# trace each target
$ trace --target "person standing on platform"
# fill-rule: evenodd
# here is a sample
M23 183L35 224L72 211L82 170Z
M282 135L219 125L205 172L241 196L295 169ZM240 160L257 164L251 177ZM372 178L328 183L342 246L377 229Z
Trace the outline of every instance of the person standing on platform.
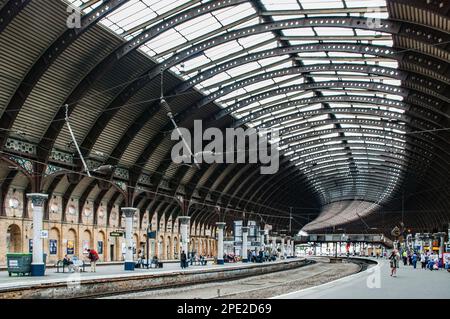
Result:
M400 257L397 251L394 249L389 257L390 263L391 273L390 275L394 277L396 277L397 268L399 267L399 263Z
M425 252L422 252L421 256L420 254L421 269L426 269L426 256Z
M98 261L99 257L98 253L93 249L89 249L87 250L88 254L88 258L90 261L90 272L96 272L96 262Z
M417 252L414 252L411 258L412 260L412 264L414 268L415 269L416 269L418 257L416 253Z
M186 268L187 262L187 257L185 251L183 250L180 256L181 266L182 269Z
M407 265L407 261L408 257L407 259L407 253L405 249L402 254L403 262L405 267Z

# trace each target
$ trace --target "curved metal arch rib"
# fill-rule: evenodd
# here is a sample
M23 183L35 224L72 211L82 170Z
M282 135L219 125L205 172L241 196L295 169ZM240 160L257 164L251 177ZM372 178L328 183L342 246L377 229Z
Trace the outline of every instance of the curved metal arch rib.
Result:
M1 7L0 14L0 33L4 31L9 24L31 1L32 0L9 0L8 2Z
M191 19L208 13L212 11L245 2L244 0L219 0L210 2L205 4L182 12L156 24L137 35L127 42L121 45L98 63L80 82L65 101L63 105L69 105L69 115L72 113L78 103L87 93L90 89L93 83L99 80L120 61L129 54L134 51L147 42L168 30ZM46 161L48 158L53 144L64 124L61 120L65 118L65 109L60 109L55 116L53 121L45 133L43 138L41 139L40 146L44 146L51 141L51 146L44 150L40 156L41 160Z
M395 86L386 84L362 81L328 81L326 82L319 82L299 84L275 89L273 90L264 92L250 97L240 101L222 110L216 115L216 119L219 119L233 112L251 104L267 98L293 92L309 90L332 89L350 89L363 90L398 95L404 97L408 97L413 90L404 88L400 86ZM441 95L440 100L449 104L450 99ZM435 101L435 105L439 105L443 102ZM435 100L434 96L427 99Z
M161 69L167 69L186 60L211 47L250 35L255 34L292 27L313 26L316 24L320 26L337 26L351 28L356 27L352 25L348 25L349 22L353 23L358 27L363 29L368 28L365 24L365 19L334 17L329 17L329 23L325 25L320 23L320 19L309 18L279 21L275 23L261 24L256 26L245 28L230 32L202 42L173 56L162 63L143 73L128 86L122 90L113 101L104 109L112 111L102 113L102 120L95 123L102 123L101 127L97 127L91 131L85 139L82 146L83 149L90 149L98 136L98 132L104 127L115 113L118 108L129 100L133 95L161 73ZM387 32L391 31L395 33L398 32L399 27L398 23L392 23L387 21L383 21L379 31ZM424 38L424 42L430 42L428 38Z
M33 65L22 80L0 118L0 128L7 130L11 128L24 103L42 76L65 50L90 28L107 15L126 3L129 0L109 0L104 3L81 19L81 28L67 28L65 32L58 38L51 45L39 58ZM3 148L6 142L8 134L0 135L0 148Z

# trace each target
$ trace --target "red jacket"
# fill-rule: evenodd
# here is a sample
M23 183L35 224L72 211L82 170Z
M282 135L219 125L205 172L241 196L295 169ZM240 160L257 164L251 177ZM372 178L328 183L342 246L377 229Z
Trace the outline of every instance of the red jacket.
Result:
M97 261L99 259L99 255L98 254L95 250L91 249L89 253L89 254L88 258L92 261Z

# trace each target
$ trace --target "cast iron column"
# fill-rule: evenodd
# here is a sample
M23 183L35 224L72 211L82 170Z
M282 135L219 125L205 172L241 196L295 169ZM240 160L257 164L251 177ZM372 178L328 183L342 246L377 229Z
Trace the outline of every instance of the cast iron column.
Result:
M135 267L135 264L133 258L133 219L137 210L136 208L129 207L125 207L121 209L125 216L126 220L125 236L126 242L126 249L124 269L127 271L134 271Z
M244 227L246 226L242 227L242 238L243 236L242 243L242 254L241 252L242 258L242 262L248 262L247 255L247 245L248 247L247 239L249 227Z
M33 248L32 253L31 276L45 276L45 266L43 258L43 243L41 238L41 234L43 226L43 210L45 202L48 198L48 194L34 193L27 194L27 198L31 199L33 206L32 210L33 214Z
M224 264L224 258L223 260L224 250L224 245L223 241L224 237L224 230L226 223L224 222L216 222L218 235L217 244L217 264L222 265Z
M188 250L189 236L188 227L190 219L190 217L188 216L180 216L179 219L180 223L181 241L182 252L183 250L188 257Z

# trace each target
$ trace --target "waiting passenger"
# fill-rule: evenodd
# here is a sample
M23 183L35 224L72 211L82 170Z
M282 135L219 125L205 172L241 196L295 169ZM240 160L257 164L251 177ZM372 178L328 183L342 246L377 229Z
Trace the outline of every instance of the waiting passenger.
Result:
M68 267L69 272L75 272L76 267L74 266L74 262L72 261L68 255L65 255L64 259L63 260L63 265Z
M206 266L207 264L207 263L206 259L204 255L201 255L200 258L200 263L202 266Z
M404 250L402 254L402 257L404 265L405 267L407 264L407 260L408 258L406 250Z
M413 269L416 269L418 257L416 253L417 252L414 252L411 258L413 267L415 268Z
M424 252L420 255L421 269L426 269L426 254Z
M88 254L88 258L90 261L91 266L90 271L91 272L96 272L96 263L99 259L99 256L97 252L93 249L87 249Z
M187 257L185 252L184 249L181 253L181 257L180 260L181 264L181 268L183 269L187 267Z
M137 262L135 266L137 267L135 268L140 268L144 266L145 255L143 251L141 250L139 250L138 253L138 258Z

